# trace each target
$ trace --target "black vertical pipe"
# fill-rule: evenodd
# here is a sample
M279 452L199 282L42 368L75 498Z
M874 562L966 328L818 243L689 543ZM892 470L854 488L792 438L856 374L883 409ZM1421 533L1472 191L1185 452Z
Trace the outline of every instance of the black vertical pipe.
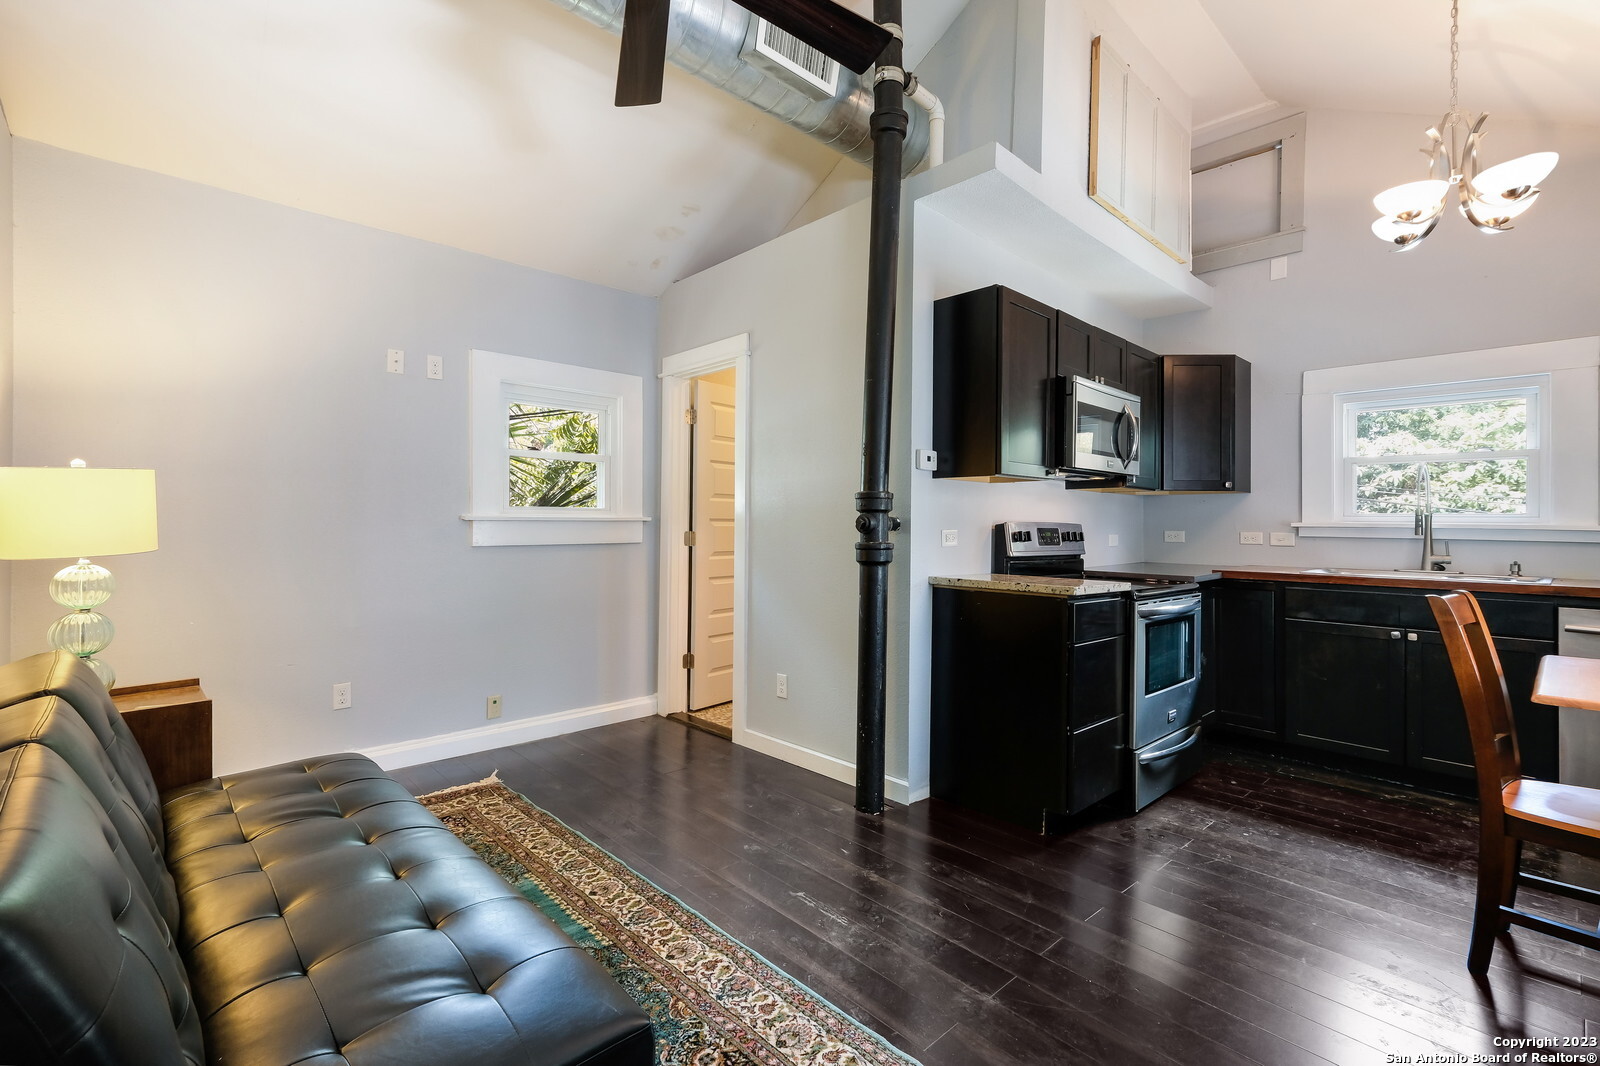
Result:
M901 166L908 119L904 106L905 81L901 40L897 34L878 60L872 122L873 160L864 392L862 490L856 495L859 578L856 809L869 814L882 813L884 792L888 605L888 577L894 549L888 535L900 525L891 515L894 499L889 489L889 443L901 209ZM901 22L901 0L875 0L874 19L881 25L898 27Z

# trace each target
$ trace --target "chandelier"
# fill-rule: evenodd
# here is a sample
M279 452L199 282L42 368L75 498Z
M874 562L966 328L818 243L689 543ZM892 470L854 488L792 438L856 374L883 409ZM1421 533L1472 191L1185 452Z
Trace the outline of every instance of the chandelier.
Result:
M1372 224L1373 234L1403 250L1414 246L1430 235L1447 207L1451 189L1455 188L1462 215L1482 232L1497 233L1512 229L1511 222L1533 205L1539 194L1538 184L1552 171L1560 156L1554 152L1535 152L1479 171L1478 150L1488 113L1472 116L1457 107L1459 0L1451 0L1450 107L1438 125L1425 131L1430 144L1419 150L1429 158L1429 179L1399 185L1379 193L1372 202L1383 216Z

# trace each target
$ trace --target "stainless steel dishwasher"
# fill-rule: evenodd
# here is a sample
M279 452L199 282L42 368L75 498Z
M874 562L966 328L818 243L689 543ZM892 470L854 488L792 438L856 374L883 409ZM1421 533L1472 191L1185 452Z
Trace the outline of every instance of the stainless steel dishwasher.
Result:
M1600 788L1600 712L1576 708L1559 708L1559 781ZM1600 659L1600 610L1588 609L1562 608L1558 611L1559 632L1558 654L1565 656Z

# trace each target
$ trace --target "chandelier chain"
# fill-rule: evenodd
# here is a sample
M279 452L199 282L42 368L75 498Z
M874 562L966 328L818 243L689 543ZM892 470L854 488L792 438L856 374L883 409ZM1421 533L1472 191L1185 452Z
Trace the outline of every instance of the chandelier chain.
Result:
M1450 94L1449 111L1453 114L1458 111L1458 75L1460 48L1458 39L1459 27L1459 11L1458 6L1459 0L1452 0L1451 12L1452 24L1450 42L1451 57L1450 70Z

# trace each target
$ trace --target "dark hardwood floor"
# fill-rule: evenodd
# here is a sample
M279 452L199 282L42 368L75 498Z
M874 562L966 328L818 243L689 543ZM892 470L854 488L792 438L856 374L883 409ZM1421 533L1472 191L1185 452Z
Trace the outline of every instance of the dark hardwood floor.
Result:
M396 771L418 793L498 774L505 781L928 1066L1095 1063L1264 1064L1395 1062L1428 1054L1504 1052L1494 1039L1600 1037L1600 955L1521 930L1497 947L1489 980L1477 986L1463 964L1471 906L1475 812L1468 804L1286 764L1252 753L1223 751L1198 777L1134 817L1107 817L1051 839L932 800L869 818L852 810L853 789L665 719L646 719ZM1593 923L1578 904L1546 896L1544 912Z

